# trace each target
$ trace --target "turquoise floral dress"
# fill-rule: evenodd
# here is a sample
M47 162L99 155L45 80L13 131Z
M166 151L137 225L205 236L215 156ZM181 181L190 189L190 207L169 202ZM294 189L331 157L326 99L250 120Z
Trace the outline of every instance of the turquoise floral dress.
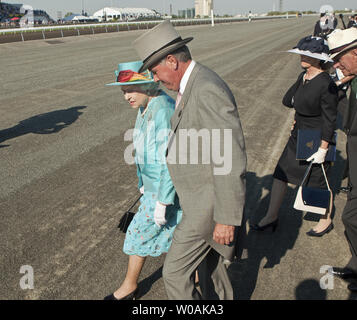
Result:
M144 185L144 194L141 198L139 208L127 230L123 251L128 255L149 256L158 256L168 251L170 247L174 230L176 226L181 220L182 214L177 196L166 165L165 157L170 126L170 119L174 112L175 108L175 101L161 90L158 96L151 99L144 114L144 107L139 108L133 136L133 140L135 151L135 160L139 182L138 185L139 190ZM157 201L167 205L165 218L167 222L164 226L158 227L154 221L154 212Z

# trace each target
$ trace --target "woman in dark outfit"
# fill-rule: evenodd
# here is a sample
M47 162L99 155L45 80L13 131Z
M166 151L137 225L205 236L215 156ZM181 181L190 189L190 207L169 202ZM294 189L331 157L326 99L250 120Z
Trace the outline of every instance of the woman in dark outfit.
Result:
M330 61L328 47L324 39L310 36L300 40L297 46L288 52L298 53L301 57L301 65L304 70L299 76L296 83L288 90L283 99L283 105L295 109L295 119L291 135L275 169L270 202L267 214L259 223L251 226L253 230L262 231L269 227L276 228L278 223L278 213L287 189L287 183L299 185L311 160L314 164L309 179L308 186L320 188L326 188L326 182L320 164L323 163L327 175L331 165L330 161L325 163L325 158L329 144L334 142L333 140L336 121L338 99L336 86L329 74L325 71ZM305 161L296 160L297 134L299 129L321 129L321 145L317 152ZM322 217L317 225L306 234L310 236L321 236L333 229L330 213Z
M320 18L316 23L314 27L314 31L313 34L314 36L318 36L322 35L324 31L327 31L327 25L326 21L327 17L326 18L326 13L321 13L320 16Z

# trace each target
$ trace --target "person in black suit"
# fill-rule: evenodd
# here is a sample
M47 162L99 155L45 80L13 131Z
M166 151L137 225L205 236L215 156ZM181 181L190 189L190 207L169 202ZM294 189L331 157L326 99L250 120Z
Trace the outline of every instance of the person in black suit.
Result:
M320 14L320 18L316 23L314 29L313 36L326 38L332 31L336 29L338 22L335 16L335 14L331 13L327 15L326 13L322 13Z
M288 52L296 53L301 56L301 65L304 70L299 76L295 84L288 90L283 99L283 105L295 109L295 121L288 141L275 169L269 208L265 217L257 224L252 224L251 228L257 231L262 231L271 226L274 231L278 223L278 213L289 183L296 185L300 184L310 161L314 162L307 186L321 188L326 188L326 181L320 164L324 164L325 171L328 173L331 166L330 162L325 161L329 144L333 142L334 132L336 124L338 97L337 88L333 80L325 70L331 60L328 55L329 51L325 40L318 37L309 36L300 40L296 47ZM321 145L317 152L305 161L296 160L297 133L299 129L321 129ZM322 217L317 225L306 234L310 236L321 236L333 229L333 224L329 213Z
M348 23L347 28L351 28L357 26L356 20L357 16L357 15L353 15L352 17L351 15Z
M326 15L325 13L321 13L320 16L320 18L316 23L314 27L314 30L313 35L316 36L321 36L322 32L327 29L326 20Z
M347 136L347 148L348 174L348 187L347 202L342 215L342 220L345 227L345 235L350 247L351 253L351 258L347 265L343 268L337 267L332 267L332 274L345 278L357 278L357 76L351 83L351 91L349 101L349 106L344 114L343 128ZM328 38L328 43L331 53L331 57L334 61L334 67L340 69L345 76L357 75L357 28L349 28L349 29L337 31ZM348 287L352 292L357 292L357 282L351 282Z
M320 20L316 22L313 35L316 37L321 37L326 39L329 34L337 28L338 22L336 17L334 13L328 13L330 14L322 13L321 12L320 19Z

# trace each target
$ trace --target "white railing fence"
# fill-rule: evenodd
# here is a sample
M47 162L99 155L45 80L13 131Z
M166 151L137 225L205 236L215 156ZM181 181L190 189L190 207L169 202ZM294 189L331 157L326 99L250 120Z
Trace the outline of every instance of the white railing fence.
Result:
M75 24L39 27L20 28L4 29L0 29L0 41L2 35L21 34L21 41L25 41L24 34L31 32L39 32L43 39L46 39L46 32L59 31L60 33L60 37L64 37L65 35L64 31L69 30L75 30L76 35L81 35L81 31L86 30L86 34L90 33L95 34L96 30L101 29L101 33L106 32L110 29L111 32L116 31L128 31L133 30L148 29L163 21L161 20L155 20L156 21L124 22L93 23L91 24ZM196 19L176 19L170 21L176 26L183 26L192 25L209 24L212 22L211 18L198 18ZM232 18L214 18L214 23L227 23L249 21L249 17ZM253 17L251 19L252 21L256 20L279 19L287 19L296 18L296 15L285 15L281 16L275 16Z

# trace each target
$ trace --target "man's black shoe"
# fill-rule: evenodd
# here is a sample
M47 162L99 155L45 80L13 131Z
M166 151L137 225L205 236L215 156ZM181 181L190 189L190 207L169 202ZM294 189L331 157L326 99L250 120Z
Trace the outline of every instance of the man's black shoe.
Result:
M345 279L348 278L357 278L357 273L350 269L345 267L343 268L336 267L332 267L331 271L329 272L334 275Z
M348 288L350 291L355 293L356 292L357 294L357 283L353 283L355 282L351 283L348 285Z

